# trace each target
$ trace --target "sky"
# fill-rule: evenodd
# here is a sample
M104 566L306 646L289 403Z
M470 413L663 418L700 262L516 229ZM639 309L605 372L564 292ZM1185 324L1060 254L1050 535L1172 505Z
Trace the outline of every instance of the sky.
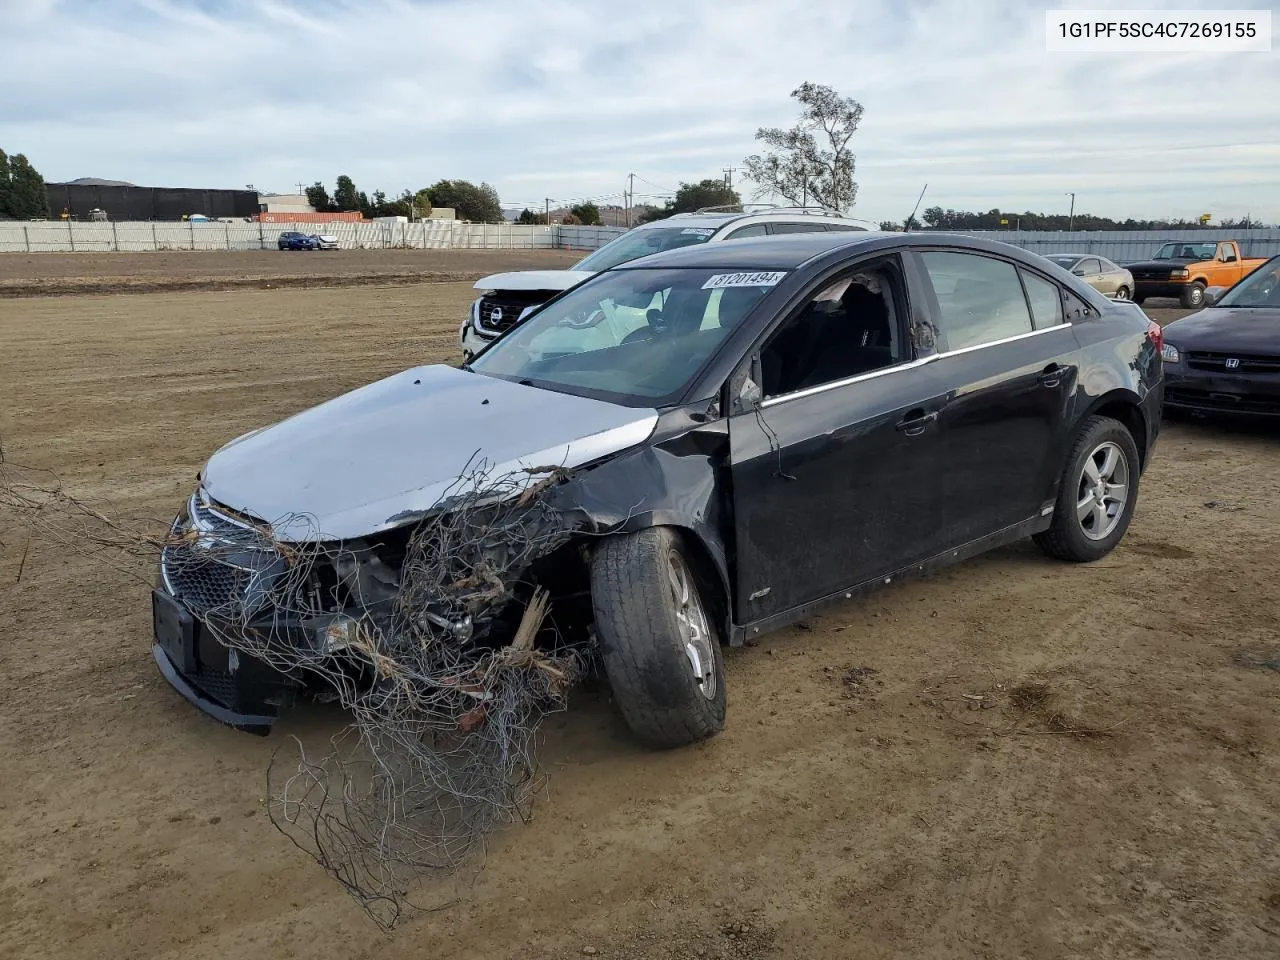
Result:
M923 207L1066 212L1075 192L1075 211L1122 218L1253 216L1280 223L1280 53L1047 53L1043 4L977 0L644 0L85 0L0 0L0 149L25 153L49 181L96 176L150 186L255 188L278 193L346 173L363 189L392 195L448 177L488 181L510 207L574 201L620 202L627 174L634 172L637 201L671 193L680 182L722 177L727 166L746 200L756 195L739 170L760 126L789 126L799 113L788 94L803 81L825 84L862 102L866 113L853 141L859 194L851 215L873 221L905 218L927 182ZM1161 9L1212 5L1162 2ZM1277 8L1238 0L1231 7Z

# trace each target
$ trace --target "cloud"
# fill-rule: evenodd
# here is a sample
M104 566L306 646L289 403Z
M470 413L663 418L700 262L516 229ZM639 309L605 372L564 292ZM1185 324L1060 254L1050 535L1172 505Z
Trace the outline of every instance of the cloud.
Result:
M1046 54L1043 8L999 1L659 0L628 6L579 0L306 0L0 0L8 28L0 38L0 135L5 149L30 155L50 180L99 175L151 185L257 186L278 190L347 173L364 189L394 192L448 176L491 181L510 204L620 195L627 173L638 174L637 191L655 193L741 165L758 126L787 125L795 113L787 94L804 80L826 83L863 101L866 117L855 139L860 217L902 219L927 180L926 206L1055 211L1076 191L1076 210L1119 216L1251 214L1280 221L1280 148L1266 136L1280 127L1274 57L1267 54Z

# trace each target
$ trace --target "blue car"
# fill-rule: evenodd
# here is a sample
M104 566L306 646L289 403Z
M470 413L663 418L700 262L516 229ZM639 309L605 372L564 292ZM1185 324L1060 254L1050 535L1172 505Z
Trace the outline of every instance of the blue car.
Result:
M278 250L318 250L320 245L317 237L293 231L287 231L280 234L278 241Z

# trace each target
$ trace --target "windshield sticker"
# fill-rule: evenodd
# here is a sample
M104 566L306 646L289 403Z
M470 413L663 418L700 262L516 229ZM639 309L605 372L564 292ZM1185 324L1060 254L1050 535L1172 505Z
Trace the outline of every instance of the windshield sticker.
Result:
M734 287L771 287L776 285L786 276L786 272L757 272L755 273L738 273L713 275L702 285L702 289L716 289Z
M680 231L682 235L693 235L709 237L715 232L714 228L710 229L702 228L686 228Z

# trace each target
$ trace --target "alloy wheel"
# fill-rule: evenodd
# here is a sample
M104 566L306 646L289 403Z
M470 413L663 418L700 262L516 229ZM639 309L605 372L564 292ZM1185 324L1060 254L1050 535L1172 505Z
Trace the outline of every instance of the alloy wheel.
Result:
M693 674L704 697L713 701L717 691L717 681L715 671L715 653L713 645L716 641L713 637L690 570L678 552L673 550L668 553L668 577L677 620L682 634L681 640Z
M1095 448L1085 461L1079 480L1077 492L1077 519L1085 536L1095 541L1104 539L1113 532L1123 516L1130 491L1130 470L1127 457L1119 445L1112 441L1106 441Z

